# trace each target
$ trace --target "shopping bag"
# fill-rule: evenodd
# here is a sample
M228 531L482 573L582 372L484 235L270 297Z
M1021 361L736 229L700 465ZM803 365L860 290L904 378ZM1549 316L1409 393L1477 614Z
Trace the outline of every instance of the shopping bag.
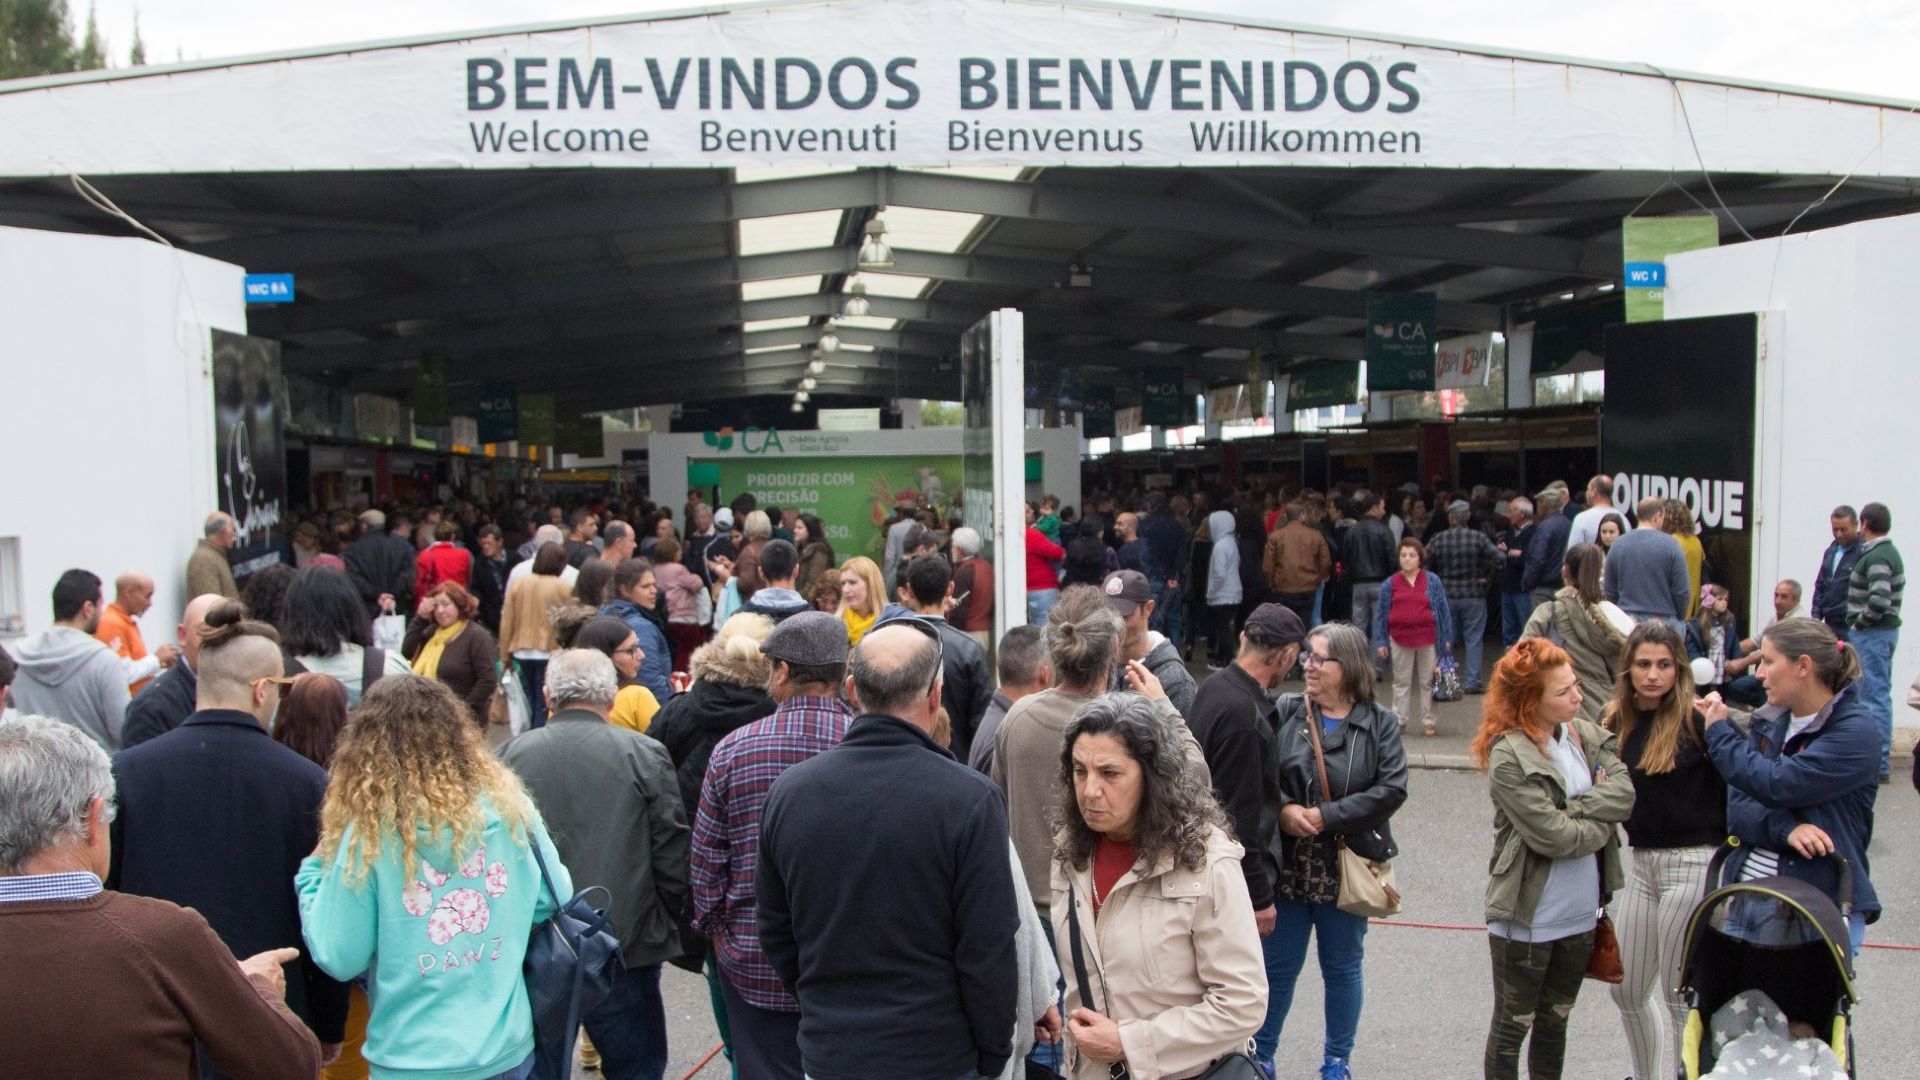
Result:
M407 617L397 614L384 614L376 617L373 624L373 646L387 652L397 654L401 653L407 625Z
M1458 663L1449 655L1443 654L1438 658L1431 682L1432 697L1435 702L1453 702L1462 700L1465 695Z
M504 666L500 682L501 690L505 695L510 735L517 736L530 728L531 711L516 668L513 664L509 663Z

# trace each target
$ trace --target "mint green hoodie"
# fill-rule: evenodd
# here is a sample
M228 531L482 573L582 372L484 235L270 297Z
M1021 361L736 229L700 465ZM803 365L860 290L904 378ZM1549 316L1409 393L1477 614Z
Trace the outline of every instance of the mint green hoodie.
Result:
M345 981L366 973L371 1011L363 1053L376 1080L483 1080L518 1066L534 1049L531 1015L521 968L532 928L556 910L525 838L514 839L491 805L482 804L487 824L474 851L453 853L450 830L418 840L419 866L411 878L402 872L397 840L388 839L367 875L351 888L342 880L351 829L332 860L323 865L316 854L305 858L295 878L305 937L310 956L326 973ZM562 899L573 895L570 877L532 804L528 805L530 826Z

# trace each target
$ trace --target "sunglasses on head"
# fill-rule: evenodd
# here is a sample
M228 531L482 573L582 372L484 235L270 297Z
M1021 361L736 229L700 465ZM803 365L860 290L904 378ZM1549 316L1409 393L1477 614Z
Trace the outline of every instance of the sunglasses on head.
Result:
M298 676L265 676L252 680L250 684L252 689L257 690L264 684L271 684L277 686L279 696L283 701L289 696L291 688Z
M909 626L930 638L934 642L936 661L928 688L929 693L937 683L944 669L944 641L937 627L927 620L911 616L900 616L886 621L882 626Z

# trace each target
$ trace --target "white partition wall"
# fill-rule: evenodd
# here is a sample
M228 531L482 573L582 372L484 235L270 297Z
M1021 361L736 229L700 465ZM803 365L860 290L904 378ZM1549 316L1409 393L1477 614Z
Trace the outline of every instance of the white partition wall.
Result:
M1665 314L1673 319L1746 312L1779 313L1764 322L1766 347L1760 360L1756 476L1752 507L1756 520L1754 567L1756 605L1767 603L1767 586L1786 577L1810 589L1829 536L1828 514L1837 505L1883 501L1893 513L1893 540L1910 559L1920 559L1920 487L1914 483L1914 463L1920 460L1920 342L1914 337L1912 287L1920 262L1920 216L1908 216L1669 256ZM1891 675L1897 702L1920 671L1920 624L1903 632ZM1920 728L1920 712L1897 706L1895 724ZM1920 606L1908 603L1907 615L1920 615Z
M52 584L66 568L86 568L103 578L110 599L113 577L129 567L151 573L157 585L153 608L141 623L150 646L173 640L184 588L184 569L205 516L216 507L213 401L208 330L247 331L241 268L141 240L0 228L0 367L7 387L0 397L0 458L4 464L6 498L0 500L0 543L12 538L19 558L1 592L18 585L26 633L48 625Z

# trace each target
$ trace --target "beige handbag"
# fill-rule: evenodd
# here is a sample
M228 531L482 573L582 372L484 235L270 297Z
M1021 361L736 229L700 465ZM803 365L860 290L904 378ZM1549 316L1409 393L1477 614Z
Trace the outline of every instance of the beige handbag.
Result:
M1915 681L1910 688L1907 696L1906 703L1912 708L1920 710L1920 677L1916 677Z
M1351 850L1343 837L1336 835L1335 839L1340 875L1337 907L1346 913L1369 918L1396 916L1402 909L1402 897L1396 885L1394 870L1390 861L1369 860ZM1315 756L1322 797L1330 801L1332 797L1325 762L1317 713L1309 706L1307 724Z

